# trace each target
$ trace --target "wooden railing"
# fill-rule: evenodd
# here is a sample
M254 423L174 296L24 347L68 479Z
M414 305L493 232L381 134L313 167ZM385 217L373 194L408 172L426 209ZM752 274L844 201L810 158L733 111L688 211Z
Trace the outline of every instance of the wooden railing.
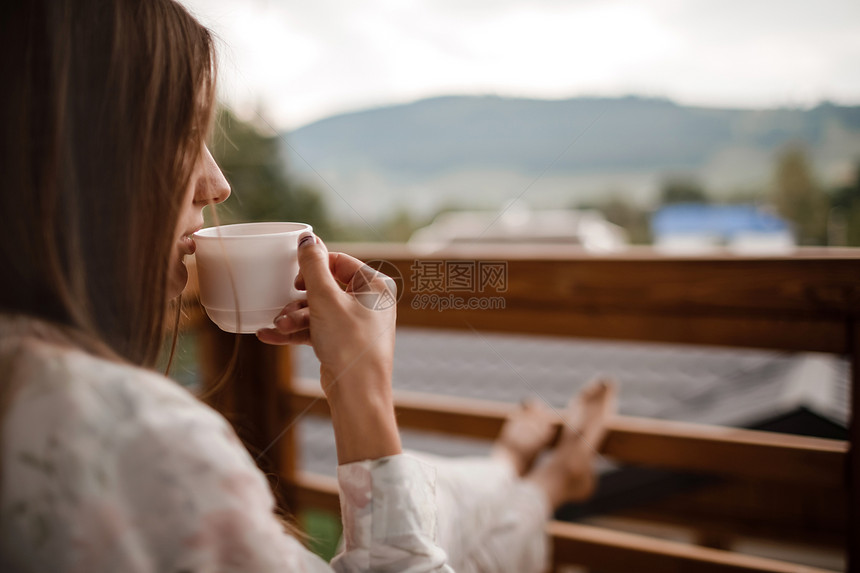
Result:
M591 256L564 248L504 247L461 248L418 256L401 245L347 245L334 246L364 260L386 260L404 277L397 325L624 340L822 352L848 357L851 367L851 412L860 411L860 250L801 250L791 257L734 257L665 258L645 249L612 256ZM860 457L854 453L860 440L860 426L853 415L847 441L624 417L613 421L601 453L624 464L722 476L726 482L707 500L692 501L682 512L668 506L666 512L631 511L629 515L684 525L702 532L756 534L841 545L846 551L849 571L860 572ZM276 477L276 486L290 511L311 507L339 511L336 485L332 479L298 470L294 420L305 414L329 415L321 391L293 380L290 349L264 346L253 337L241 337L234 377L212 401L231 420L264 469ZM754 571L759 572L818 571L799 565L580 524L549 522L547 530L553 541L554 565L576 564L602 571ZM422 310L413 308L413 300L422 294L415 283L415 261L504 261L507 269L506 290L462 293L475 297L504 296L504 310ZM400 392L395 398L401 427L490 439L495 437L511 405ZM215 329L192 305L189 314L199 334L204 380L214 380L224 369L237 340Z

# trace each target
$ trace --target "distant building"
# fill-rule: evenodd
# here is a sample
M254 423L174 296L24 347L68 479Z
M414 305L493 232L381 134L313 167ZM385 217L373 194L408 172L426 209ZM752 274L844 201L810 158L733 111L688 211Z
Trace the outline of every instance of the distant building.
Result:
M651 224L655 247L663 252L679 254L708 252L724 248L737 253L780 253L793 251L796 243L789 223L765 209L752 205L673 204L661 208L653 215Z
M417 230L410 239L410 245L421 247L439 247L454 243L514 243L567 244L579 246L591 251L614 251L622 249L629 244L624 229L607 221L600 212L593 210L537 210L509 209L501 212L491 211L456 211L439 214L429 226Z

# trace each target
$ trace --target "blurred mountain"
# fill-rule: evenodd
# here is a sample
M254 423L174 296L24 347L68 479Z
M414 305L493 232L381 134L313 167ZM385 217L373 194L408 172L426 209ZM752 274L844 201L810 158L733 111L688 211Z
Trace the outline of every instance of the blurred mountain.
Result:
M661 179L677 172L698 178L710 192L719 194L768 187L777 150L789 143L802 143L807 149L820 177L825 183L843 178L860 155L860 107L846 107L825 103L811 109L744 110L681 106L668 100L637 97L540 100L493 97L450 96L339 115L320 120L285 135L292 149L284 152L293 176L314 180L330 197L334 211L358 212L364 217L373 217L398 207L420 212L451 204L496 208L527 190L526 201L540 207L570 206L612 193L643 205L655 201Z

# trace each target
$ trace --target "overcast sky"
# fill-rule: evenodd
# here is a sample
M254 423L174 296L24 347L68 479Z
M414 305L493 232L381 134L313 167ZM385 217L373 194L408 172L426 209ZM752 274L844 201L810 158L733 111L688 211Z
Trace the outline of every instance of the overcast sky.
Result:
M824 99L860 105L860 1L854 0L369 0L181 0L220 37L221 94L225 101L245 112L257 106L277 128L294 128L335 113L447 94L491 94L547 98L634 94L668 97L682 103L731 107L810 106Z

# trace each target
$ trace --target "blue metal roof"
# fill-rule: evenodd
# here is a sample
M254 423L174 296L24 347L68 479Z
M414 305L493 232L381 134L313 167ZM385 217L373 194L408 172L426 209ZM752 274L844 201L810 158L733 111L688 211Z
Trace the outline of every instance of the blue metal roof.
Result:
M752 205L714 205L692 204L675 204L662 207L653 216L651 221L652 231L656 237L677 234L698 234L717 235L727 239L739 233L746 232L771 233L783 233L792 229L786 220Z

